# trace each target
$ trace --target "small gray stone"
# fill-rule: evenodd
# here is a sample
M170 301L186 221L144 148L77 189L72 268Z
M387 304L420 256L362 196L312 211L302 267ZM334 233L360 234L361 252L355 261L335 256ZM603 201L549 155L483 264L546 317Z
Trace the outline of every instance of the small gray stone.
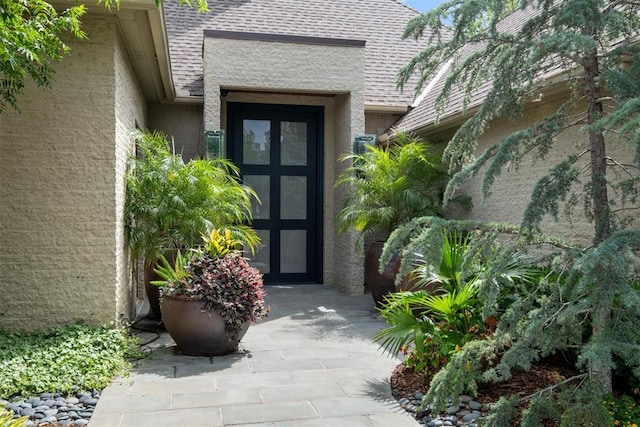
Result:
M403 398L399 400L399 403L404 406L405 405L409 404L410 402L410 400L406 398Z
M482 404L476 401L473 400L467 403L470 409L475 410L479 410L482 408Z
M427 416L422 417L421 422L426 425L427 424L431 421L432 421L432 419L431 417L427 415Z
M88 420L84 419L81 418L74 421L74 425L77 426L84 426L88 424L89 422Z
M16 413L19 413L22 408L16 404L14 403L10 403L6 405L6 409L9 411Z
M67 414L59 413L55 415L55 416L58 421L70 419L70 416Z
M474 421L480 417L480 415L475 413L470 413L472 414L468 414L463 417L463 421L467 422Z
M68 403L74 405L79 403L79 399L75 397L71 397L65 401Z
M459 398L462 403L467 403L471 401L472 399L473 398L467 395L461 395Z
M84 402L85 405L94 406L98 403L98 399L96 398L87 398Z
M31 408L34 406L31 403L27 402L19 402L18 405L19 406L22 408Z
M40 396L40 397L42 400L46 400L52 398L54 395L51 393L42 393Z
M427 425L427 427L440 427L443 425L443 421L439 419L438 419L430 421Z
M25 423L25 427L30 427L35 426L35 422L31 420L27 420Z
M72 424L70 423L74 422L70 419L63 419L65 420L60 420L59 419L58 424L62 426L67 426Z
M455 425L450 421L448 420L444 420L443 422L443 426L447 426L447 427ZM457 423L457 420L456 421Z
M472 412L468 410L461 410L455 414L459 418L460 418Z
M83 412L79 412L78 415L82 418L90 418L92 416L92 412L85 411Z
M407 405L405 409L406 409L407 412L414 413L417 411L417 406L410 404L411 405Z
M457 424L458 418L457 416L449 416L444 418L444 421L447 421L453 423L455 426L456 422Z
M49 399L43 402L43 404L47 406L52 407L56 404L56 401L52 399Z
M32 416L36 414L36 410L32 408L28 407L25 407L20 410L20 415L23 416Z
M50 407L45 405L39 405L39 406L32 408L35 409L37 411L42 412L46 410L50 409Z
M450 406L447 410L447 414L452 415L456 414L459 410L460 409L459 406L455 405L457 406Z
M424 395L422 392L416 392L414 396L415 396L416 399L421 401L423 399Z
M41 422L53 423L57 421L56 417L52 416L49 416L42 419Z
M44 414L49 417L50 416L56 415L58 412L58 410L54 408L55 409L49 409L44 411Z
M45 418L45 414L41 412L37 412L32 416L37 419L41 419Z

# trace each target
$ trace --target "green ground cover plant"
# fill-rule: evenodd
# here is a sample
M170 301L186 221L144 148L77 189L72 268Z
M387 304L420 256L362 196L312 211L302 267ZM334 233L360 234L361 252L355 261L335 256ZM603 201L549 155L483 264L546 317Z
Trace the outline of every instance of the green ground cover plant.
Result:
M45 392L69 393L76 390L103 389L114 376L124 371L130 366L129 359L139 355L137 339L128 336L126 329L109 327L96 327L79 324L54 327L45 331L30 333L0 331L0 396L7 398L14 396L25 396Z

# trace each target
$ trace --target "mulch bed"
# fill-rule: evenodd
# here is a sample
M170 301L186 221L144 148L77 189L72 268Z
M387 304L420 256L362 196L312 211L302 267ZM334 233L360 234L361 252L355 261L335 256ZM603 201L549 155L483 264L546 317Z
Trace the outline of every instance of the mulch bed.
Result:
M559 383L577 374L576 372L568 368L548 363L538 363L533 365L529 372L513 372L511 378L507 381L488 384L478 384L478 394L473 399L484 404L495 403L503 396L507 397L514 395L525 397L533 395L539 391ZM416 392L426 393L429 386L430 376L415 373L412 369L400 364L393 371L389 382L394 395L397 399L413 396ZM526 408L529 402L523 401L519 407L519 412ZM554 424L546 423L544 427L554 427ZM519 417L514 421L515 425L519 425Z

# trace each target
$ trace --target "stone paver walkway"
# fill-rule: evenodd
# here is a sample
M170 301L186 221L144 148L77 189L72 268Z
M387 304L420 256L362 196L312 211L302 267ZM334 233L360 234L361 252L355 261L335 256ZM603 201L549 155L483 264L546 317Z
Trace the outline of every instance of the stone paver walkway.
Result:
M339 427L380 426L391 427L418 426L417 422L405 413L391 396L388 379L392 370L400 361L384 357L371 338L385 323L374 314L371 295L351 296L321 285L267 286L267 302L272 308L268 318L250 327L240 346L241 353L211 358L176 355L173 341L165 334L151 344L154 353L129 372L130 376L116 379L103 392L90 423L89 427L145 427L178 426L182 427L253 426L305 426Z

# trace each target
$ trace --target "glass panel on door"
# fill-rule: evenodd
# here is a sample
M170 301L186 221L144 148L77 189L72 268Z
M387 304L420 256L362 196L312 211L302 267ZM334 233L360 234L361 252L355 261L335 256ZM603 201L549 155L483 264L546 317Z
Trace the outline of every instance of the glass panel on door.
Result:
M251 260L250 264L254 267L258 268L263 274L270 274L270 231L257 229L256 232L261 241L259 245L256 249L255 254L251 256Z
M307 256L307 230L281 230L280 235L280 269L281 273L307 273L307 268L306 262Z
M252 212L254 220L257 219L270 219L270 175L244 175L243 180L244 184L252 188L257 194L261 202L252 201Z
M243 122L243 164L270 164L270 158L271 121L267 120L251 120L245 119Z
M307 122L295 122L283 121L281 124L281 165L288 165L303 166L307 165Z
M307 218L307 176L281 176L281 184L280 189L281 193L280 198L280 215L281 219L298 219L303 220Z

